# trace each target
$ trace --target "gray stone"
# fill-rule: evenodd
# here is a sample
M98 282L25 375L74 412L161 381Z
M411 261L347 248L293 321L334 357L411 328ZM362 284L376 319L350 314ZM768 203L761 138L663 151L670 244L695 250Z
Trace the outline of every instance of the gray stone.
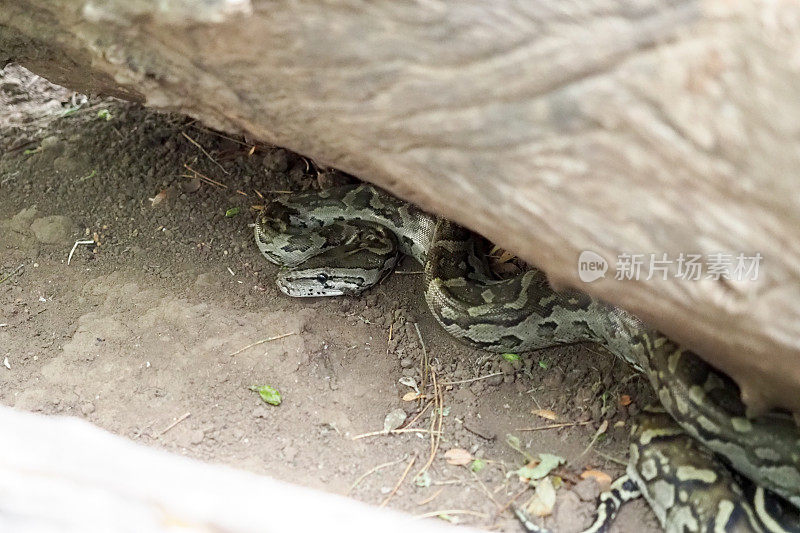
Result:
M36 238L40 242L44 244L62 244L70 242L75 228L74 224L70 218L66 216L56 215L41 218L34 220L30 227Z

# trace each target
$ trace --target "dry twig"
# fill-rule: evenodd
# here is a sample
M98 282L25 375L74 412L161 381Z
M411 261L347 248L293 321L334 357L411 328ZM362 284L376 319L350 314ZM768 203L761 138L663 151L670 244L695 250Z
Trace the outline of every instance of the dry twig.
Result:
M376 436L388 435L392 434L413 433L430 433L430 430L426 429L414 428L401 428L388 431L382 430L374 431L361 434L355 436L350 440L358 440L364 438Z
M417 478L425 472L430 466L435 458L441 439L441 434L443 422L443 402L442 389L437 383L435 370L431 369L431 376L434 389L434 412L431 418L431 452L427 462L414 477Z
M185 132L181 132L183 136L187 139L194 145L216 165L226 174L230 174L230 172L228 171L217 161L196 141L187 134Z
M405 469L401 477L391 492L387 496L384 500L380 505L380 507L385 507L397 491L405 479L408 473L418 457L415 453L411 460Z
M455 381L449 382L444 382L439 385L443 386L448 386L460 384L470 383L490 378L499 375L503 375L503 372L496 372L494 373L469 379Z
M296 334L296 332L290 332L284 334L272 337L266 338L248 345L228 355L232 357L239 354L248 349L258 345L273 341L287 337Z
M435 517L442 515L448 515L463 514L475 516L481 518L490 518L487 514L469 510L457 509L453 509L449 510L439 510L421 514L414 517L416 519L428 518Z
M228 186L223 183L213 179L192 168L188 164L184 164L185 168L194 174L194 176L183 175L185 177L196 178L209 184L219 187L223 188L228 189Z
M554 429L569 427L582 426L587 425L591 423L591 421L585 421L583 422L573 422L554 424L547 425L535 427L523 428L515 428L515 431L534 431Z
M393 461L377 465L357 478L355 482L351 486L348 491L348 495L357 487L360 482L370 475L382 469L387 467L392 466L402 461L404 458Z
M24 263L20 265L13 271L6 276L1 279L0 280L0 284L1 284L14 276L24 267Z
M431 502L441 494L444 489L444 487L442 487L436 492L431 496L419 502L418 503L419 506L425 505Z
M186 413L172 423L156 435L156 437L160 437L172 429L190 416L190 412L186 412Z

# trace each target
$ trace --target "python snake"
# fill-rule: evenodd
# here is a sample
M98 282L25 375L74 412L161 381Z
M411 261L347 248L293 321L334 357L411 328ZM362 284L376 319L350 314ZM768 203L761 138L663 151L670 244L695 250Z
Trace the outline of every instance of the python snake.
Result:
M356 294L375 284L393 268L400 253L410 255L425 266L425 301L438 322L453 336L477 347L494 352L522 352L570 343L593 341L645 374L669 417L650 414L634 426L628 475L601 498L600 510L607 516L635 490L622 490L634 481L667 531L800 531L800 431L789 415L774 413L749 419L735 383L695 355L625 311L575 291L553 292L541 270L532 269L510 279L495 280L477 249L473 233L448 221L437 218L370 185L351 185L281 197L268 203L255 224L256 245L268 260L284 267L276 280L281 291L290 296L308 297ZM591 530L602 531L609 523L602 516Z

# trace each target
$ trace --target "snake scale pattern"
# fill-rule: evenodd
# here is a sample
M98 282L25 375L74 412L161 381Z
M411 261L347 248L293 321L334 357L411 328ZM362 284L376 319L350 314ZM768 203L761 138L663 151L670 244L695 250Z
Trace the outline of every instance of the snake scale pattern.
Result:
M276 198L266 206L255 224L256 244L267 259L283 267L276 283L286 295L304 297L356 294L380 281L393 268L400 253L411 256L424 265L425 300L436 319L453 337L492 352L521 352L575 342L593 341L646 375L665 412L648 412L633 428L627 474L601 497L598 519L589 531L604 531L621 503L642 492L666 531L800 531L800 431L790 416L776 412L757 418L747 418L736 384L695 355L623 310L577 292L553 292L542 272L532 269L512 279L494 280L471 232L448 221L433 216L370 185L352 185ZM522 521L530 531L541 531L532 521Z

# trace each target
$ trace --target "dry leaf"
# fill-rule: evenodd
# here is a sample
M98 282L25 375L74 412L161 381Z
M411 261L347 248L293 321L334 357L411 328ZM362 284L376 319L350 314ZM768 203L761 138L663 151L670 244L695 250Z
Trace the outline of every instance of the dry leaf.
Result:
M626 394L620 397L619 401L619 405L622 406L626 406L630 405L632 401L630 396Z
M610 476L604 472L597 470L587 470L580 474L580 477L583 479L594 478L600 488L601 492L607 491L613 481Z
M151 206L154 207L161 203L167 198L167 194L168 194L166 189L165 189L161 191L154 197L149 199L151 202Z
M538 483L533 497L531 502L527 508L529 514L540 517L547 516L551 514L556 501L556 493L550 477L545 477Z
M413 401L419 398L421 396L416 392L412 391L408 391L402 398L402 400L407 402L409 401Z
M516 255L505 250L503 250L500 256L497 260L497 262L501 263L505 263L510 261L514 259Z
M452 465L463 466L469 464L473 459L472 454L466 450L461 448L454 448L447 451L444 455L447 462Z
M533 409L531 413L542 418L553 421L557 420L558 416L554 411L547 409Z

